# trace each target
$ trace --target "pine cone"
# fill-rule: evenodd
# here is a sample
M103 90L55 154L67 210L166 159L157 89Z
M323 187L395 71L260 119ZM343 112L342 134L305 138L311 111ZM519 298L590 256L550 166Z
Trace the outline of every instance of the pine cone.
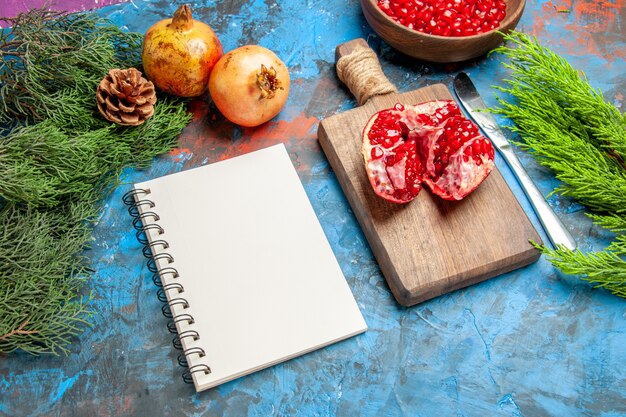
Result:
M142 123L154 113L154 108L153 106L156 101L156 93L153 83L142 76L141 72L134 68L124 70L120 69L112 69L101 81L97 88L96 95L98 108L101 114L108 120L121 125L127 125L136 126Z

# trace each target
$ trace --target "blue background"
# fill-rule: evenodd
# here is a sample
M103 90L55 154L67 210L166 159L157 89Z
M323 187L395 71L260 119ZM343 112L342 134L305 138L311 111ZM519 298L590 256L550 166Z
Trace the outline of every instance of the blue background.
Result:
M360 228L316 139L318 121L357 105L334 72L335 45L362 36L379 55L385 74L403 92L438 82L449 84L460 69L469 73L489 105L496 105L494 85L501 85L508 74L498 53L460 64L435 65L413 60L391 49L367 25L357 1L327 0L190 2L196 18L212 25L227 51L245 44L259 44L274 50L290 68L292 84L288 103L277 118L257 129L242 129L226 121L205 97L190 104L194 119L181 135L179 149L156 159L149 170L125 170L121 185L111 195L93 233L93 247L87 252L96 272L84 291L94 294L92 324L72 343L70 355L33 357L23 353L0 356L0 415L14 416L167 415L250 416L626 416L626 302L573 277L559 274L544 258L527 267L406 309L394 301ZM364 334L199 394L183 381L165 319L122 198L133 183L230 157L281 142L286 146L370 330ZM626 86L626 2L622 1L530 1L518 27L568 59L577 68L585 71L592 85L604 91L606 99L622 109ZM172 14L179 4L160 0L134 0L97 11L127 30L144 33L151 24ZM579 205L554 195L549 199L583 250L601 249L610 242L611 234L592 226ZM554 177L523 152L517 152L545 196L557 185ZM507 167L498 155L497 164L545 242L545 234Z

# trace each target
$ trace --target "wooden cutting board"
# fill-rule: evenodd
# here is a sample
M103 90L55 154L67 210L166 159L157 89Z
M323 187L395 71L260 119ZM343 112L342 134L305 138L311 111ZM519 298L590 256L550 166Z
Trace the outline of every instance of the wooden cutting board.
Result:
M362 228L391 291L401 305L410 306L443 294L484 280L526 265L538 259L540 253L530 245L529 240L542 241L496 167L480 187L462 201L446 201L434 195L426 186L412 202L402 205L390 203L375 195L368 180L361 151L361 136L363 128L371 116L379 110L393 107L396 103L413 104L436 99L453 99L451 92L443 84L438 84L405 93L391 93L372 97L362 106L330 117L322 121L318 128L318 139ZM337 57L368 47L364 40L359 39L339 46L337 50Z

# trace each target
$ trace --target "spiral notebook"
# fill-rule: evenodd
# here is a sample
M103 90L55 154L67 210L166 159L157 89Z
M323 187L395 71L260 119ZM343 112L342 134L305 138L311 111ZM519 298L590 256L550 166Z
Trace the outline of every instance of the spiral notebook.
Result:
M177 332L175 343L184 353L180 361L188 367L184 377L201 391L307 353L364 332L367 327L284 146L280 144L222 161L137 184L125 197L135 219L138 236L146 245L144 253L150 259L148 265L154 271L160 294L168 307L163 310L172 316L171 329Z

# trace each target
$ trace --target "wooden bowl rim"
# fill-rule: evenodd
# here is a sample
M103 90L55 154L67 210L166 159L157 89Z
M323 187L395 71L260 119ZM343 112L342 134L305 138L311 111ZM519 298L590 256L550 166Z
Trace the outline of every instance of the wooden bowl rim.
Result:
M526 0L519 0L518 6L512 13L508 14L498 27L486 32L474 35L464 36L446 36L429 34L412 29L409 28L397 22L392 19L378 7L378 0L360 0L361 4L364 2L368 3L370 9L377 10L374 12L381 16L389 23L396 27L396 28L410 36L414 36L426 38L430 38L437 41L446 40L452 42L459 42L475 40L483 37L490 36L499 31L508 30L508 26L523 13ZM504 0L507 4L516 0Z

